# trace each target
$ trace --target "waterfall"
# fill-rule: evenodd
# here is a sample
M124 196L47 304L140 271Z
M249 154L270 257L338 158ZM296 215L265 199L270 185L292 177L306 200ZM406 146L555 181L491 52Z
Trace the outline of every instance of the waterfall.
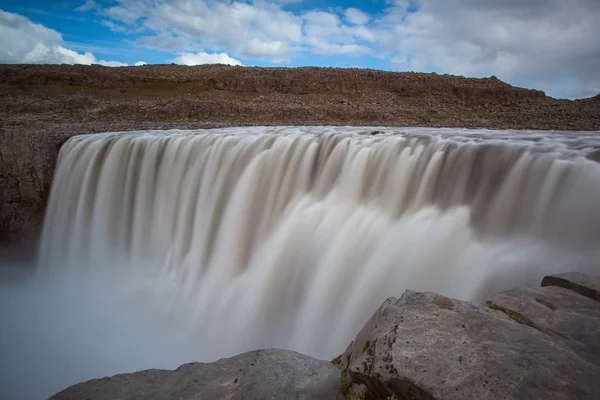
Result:
M64 269L92 274L118 268L150 281L169 304L185 302L206 341L219 343L230 342L225 349L241 350L245 347L284 346L315 354L341 349L378 304L388 296L401 294L406 288L436 291L459 298L478 300L494 286L495 274L530 274L538 279L552 264L538 271L532 266L520 265L525 271L511 271L504 251L517 252L546 245L546 251L584 252L595 249L600 240L600 166L567 147L560 150L529 145L524 141L482 141L380 131L375 135L355 129L313 128L252 129L119 133L72 137L61 151L45 223L40 259L47 274L55 274ZM243 337L223 337L223 329L236 329ZM532 262L526 255L520 262Z
M189 131L162 131L73 136L61 149L46 216L40 250L37 280L60 282L61 291L77 285L78 292L64 302L84 313L93 296L104 296L113 308L143 319L170 331L159 339L177 337L177 345L184 343L169 367L185 361L209 360L260 347L286 347L319 357L330 357L342 352L374 310L389 296L399 296L406 288L435 291L459 299L481 301L490 293L526 284L536 285L546 273L569 271L596 271L600 236L600 164L586 159L585 154L600 146L594 134L577 133L330 127L264 127ZM139 368L166 366L135 364Z

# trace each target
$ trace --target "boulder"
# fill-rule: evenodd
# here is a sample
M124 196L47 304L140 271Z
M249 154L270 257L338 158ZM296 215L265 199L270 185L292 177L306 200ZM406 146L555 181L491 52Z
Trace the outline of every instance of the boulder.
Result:
M345 352L333 362L342 370L342 383L346 385L351 396L369 399L547 399L597 399L600 392L600 368L592 362L596 357L582 358L569 344L569 340L549 331L563 332L561 317L554 323L541 324L541 320L533 319L496 307L455 300L437 294L408 291L400 299L390 298L377 310ZM552 312L550 304L560 308L572 303L582 312L591 309L591 304L565 295L563 299L553 290L553 296L534 295L544 301L538 304ZM592 337L572 335L572 339L584 345L592 342ZM574 319L582 327L589 323ZM562 316L568 324L570 313Z
M488 302L488 306L502 311L525 324L565 343L581 357L600 367L600 303L571 290L560 287L549 286L541 288L522 288L506 291L492 297Z
M596 301L600 303L600 278L588 276L580 273L571 272L555 275L550 275L543 278L541 285L542 287L551 286L556 286L571 290Z
M72 386L51 397L54 400L77 400L81 399L94 400L175 399L179 400L192 399L280 399L285 398L334 400L338 391L340 371L327 361L319 360L288 350L267 349L250 352L211 363L195 363L185 364L173 371L152 369L100 379L96 379Z

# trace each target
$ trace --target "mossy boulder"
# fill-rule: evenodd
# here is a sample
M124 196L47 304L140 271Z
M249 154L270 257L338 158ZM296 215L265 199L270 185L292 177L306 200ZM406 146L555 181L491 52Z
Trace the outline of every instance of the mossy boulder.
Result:
M335 362L342 372L342 380L350 384L348 391L364 387L365 399L384 399L388 398L429 400L454 399L471 399L594 398L600 391L600 367L592 357L581 357L582 347L574 348L561 335L549 329L541 329L541 323L525 308L514 309L501 297L495 297L487 304L480 305L448 298L438 294L407 291L399 299L389 298L382 304L348 348ZM547 288L536 290L530 297L531 303L553 314L570 304L581 312L587 313L589 333L597 337L600 320L595 320L600 304L573 292L582 298L561 302L558 298L542 293ZM578 343L583 346L587 343L593 350L596 342L586 332L581 332L584 338L589 338ZM564 314L566 322L570 316ZM576 325L581 328L587 325Z

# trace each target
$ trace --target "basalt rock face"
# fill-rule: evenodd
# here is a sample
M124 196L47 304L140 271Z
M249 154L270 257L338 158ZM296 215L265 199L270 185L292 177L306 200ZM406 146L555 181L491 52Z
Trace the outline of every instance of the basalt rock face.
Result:
M242 125L366 125L591 130L600 129L600 103L595 98L575 101L550 99L543 92L513 87L495 78L478 79L444 75L413 73L395 73L371 70L320 68L253 68L216 65L192 67L170 65L114 68L98 66L40 65L0 65L0 152L0 246L34 238L39 233L58 148L68 137L78 134L113 131L175 128L188 129Z
M0 243L12 242L18 244L22 241L32 239L32 233L40 230L46 202L48 197L54 169L60 147L68 136L49 133L35 133L22 135L14 132L7 132L0 129L0 202L1 206L0 219Z
M197 400L230 399L264 400L277 399L333 400L337 395L340 372L330 362L314 359L288 350L258 350L208 364L200 363L185 364L173 371L161 370L147 370L129 374L122 374L107 378L93 380L70 387L51 397L52 400L77 400L82 399L95 400L114 399L112 400L159 399Z
M524 399L541 398L564 399L595 399L600 391L600 348L598 342L600 331L600 303L565 287L564 281L573 283L574 277L567 275L550 278L560 282L562 287L525 288L504 292L492 298L483 306L447 298L434 293L420 293L408 291L399 299L390 298L378 309L346 351L333 362L342 370L343 380L355 392L363 392L366 399L402 399ZM581 287L593 286L596 280L579 275L575 284Z

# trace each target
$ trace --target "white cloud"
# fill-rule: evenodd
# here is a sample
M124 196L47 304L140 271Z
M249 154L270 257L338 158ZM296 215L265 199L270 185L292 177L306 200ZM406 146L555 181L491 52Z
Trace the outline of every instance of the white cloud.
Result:
M372 50L365 46L354 44L341 44L321 42L314 42L313 45L316 52L322 54L352 55L366 54L371 52Z
M344 11L344 14L347 22L354 25L363 25L368 23L370 19L369 15L366 14L360 10L355 8L349 8Z
M283 10L277 5L270 3L258 5L239 2L223 2L180 0L174 0L168 3L157 3L147 10L147 18L143 24L146 28L155 32L161 37L175 34L180 38L196 41L203 47L215 50L227 49L228 52L244 57L285 56L289 53L290 44L299 43L302 39L301 20L292 14Z
M134 66L141 66L148 65L147 62L143 61L139 61L135 63Z
M289 51L287 43L282 41L263 41L259 39L253 38L248 44L247 48L244 49L243 54L246 57L254 58L267 57L279 56L283 54L287 54Z
M51 50L54 53L52 58L44 57L38 60L33 61L36 62L42 62L48 59L55 59L60 60L61 63L70 64L93 64L98 62L95 57L92 53L88 52L81 54L69 49L65 48L59 45L57 46L53 46Z
M188 39L165 34L166 35L146 36L140 36L134 41L137 45L154 49L170 51L201 50L203 49L197 45L192 41Z
M102 25L109 28L112 32L122 33L126 33L127 29L126 28L111 21L107 20L101 20L100 23Z
M125 1L121 0L121 5L113 6L109 8L102 10L102 14L114 20L127 24L135 24L139 18L143 15L141 13L145 8L141 2L131 1Z
M94 9L98 6L97 5L94 0L86 0L85 3L75 9L75 11L84 12L86 12Z
M34 60L43 58L46 53L50 52L50 48L61 41L61 36L55 30L48 29L41 25L32 23L30 20L18 14L10 13L0 10L0 62L18 63L19 62L35 62L27 60Z
M224 51L237 57L252 58L269 58L275 62L289 59L293 55L300 51L327 54L362 54L371 52L364 42L371 43L376 41L375 34L362 24L368 22L369 17L357 9L349 9L344 12L345 23L333 12L309 12L305 14L295 14L282 8L290 1L256 0L248 2L238 1L188 0L119 0L117 4L100 11L105 16L115 21L152 32L153 36L145 36L137 39L136 44L168 51L193 52L209 50L219 52ZM192 49L194 44L201 49ZM322 25L320 21L327 23Z
M194 65L213 64L221 64L236 65L241 66L242 64L239 60L232 58L224 53L213 53L199 52L197 53L182 53L172 61L173 63L190 66Z
M364 54L369 53L373 50L360 42L373 42L376 38L374 33L366 27L360 26L352 26L344 25L338 16L328 12L316 11L306 13L303 17L305 21L304 29L306 37L306 41L312 48L315 52L323 54Z
M117 61L110 61L100 60L95 63L103 66L112 67L123 67L128 66L128 64L119 62Z
M561 97L582 97L592 95L600 85L600 33L600 0L530 0L526 1L510 0L501 2L493 0L423 0L416 12L407 12L408 2L389 10L388 15L379 21L377 29L381 50L386 54L398 57L394 61L402 61L396 66L400 69L419 70L430 70L470 76L496 76L511 83L545 90L551 95Z
M0 10L0 63L33 63L98 64L108 66L122 66L127 65L116 61L97 60L95 56L89 52L79 53L63 46L61 35L55 31L34 23L27 18L21 15Z

